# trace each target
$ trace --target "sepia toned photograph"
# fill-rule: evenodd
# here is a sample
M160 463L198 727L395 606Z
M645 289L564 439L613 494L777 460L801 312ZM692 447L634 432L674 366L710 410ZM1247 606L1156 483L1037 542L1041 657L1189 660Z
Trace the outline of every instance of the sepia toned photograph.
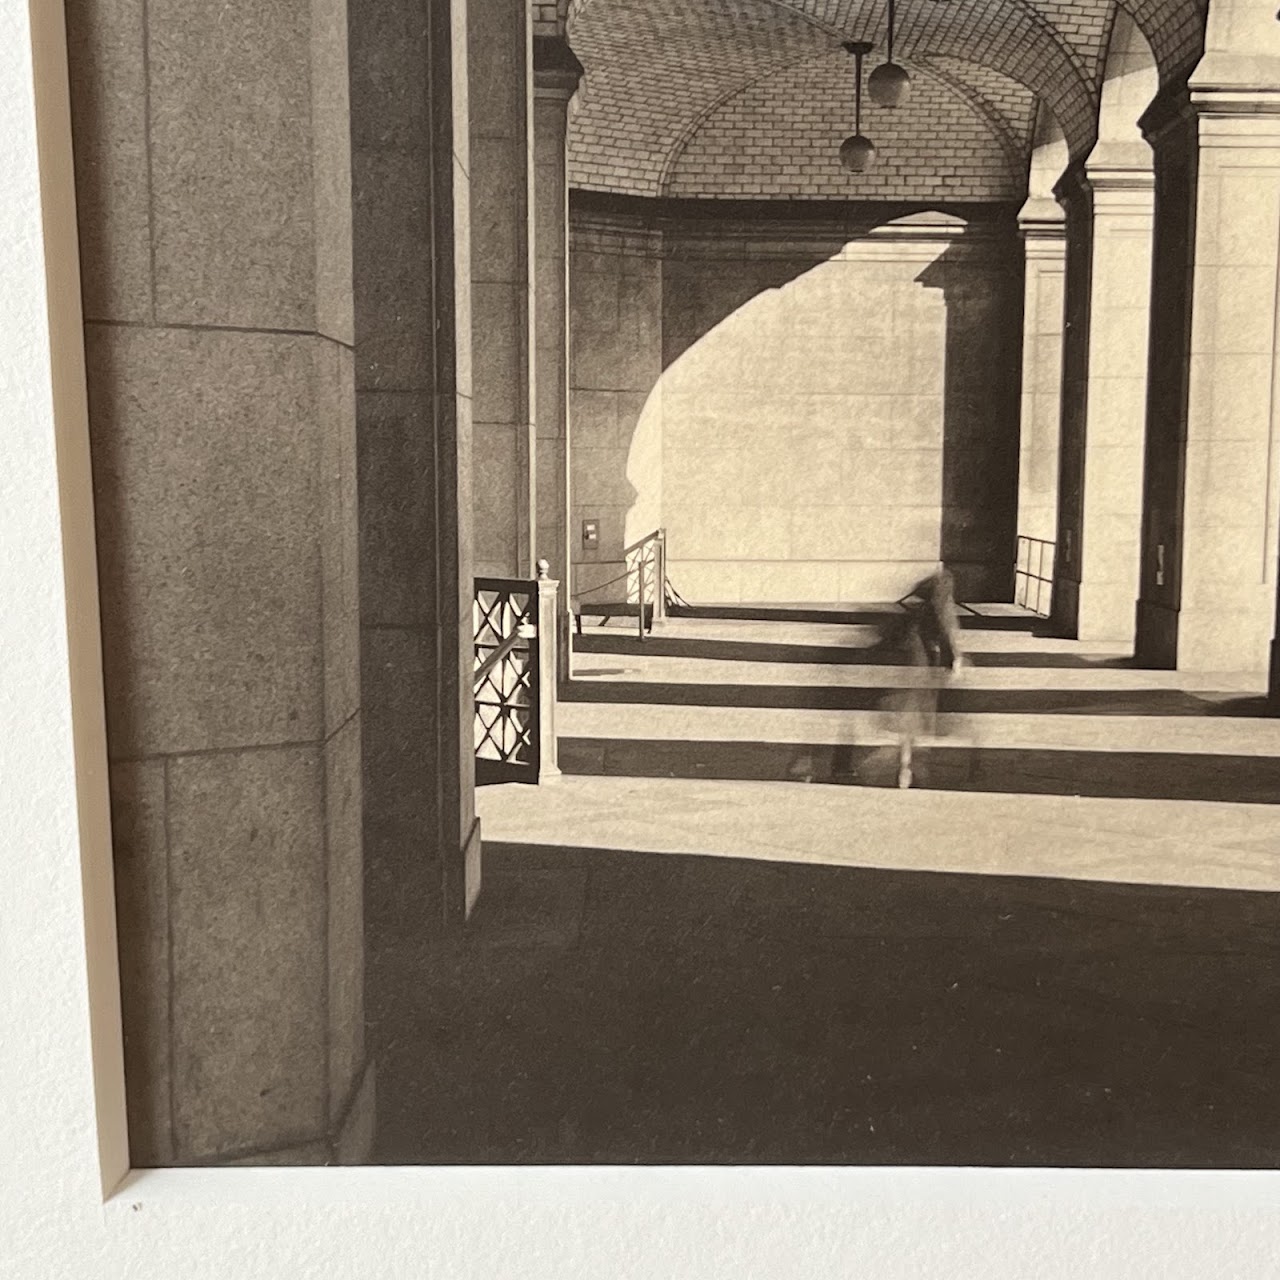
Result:
M1255 1170L1280 1168L1280 370L1280 19L1262 0L67 0L66 24L106 733L131 1166L936 1166Z

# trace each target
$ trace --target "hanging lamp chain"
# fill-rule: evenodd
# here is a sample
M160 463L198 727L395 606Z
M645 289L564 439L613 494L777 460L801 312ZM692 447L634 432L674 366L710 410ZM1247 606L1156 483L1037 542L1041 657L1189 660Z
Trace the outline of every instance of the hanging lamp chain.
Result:
M855 135L861 135L862 73L862 65L863 55L860 51L855 53Z
M887 45L888 61L891 65L894 61L895 12L895 0L888 0L888 32Z

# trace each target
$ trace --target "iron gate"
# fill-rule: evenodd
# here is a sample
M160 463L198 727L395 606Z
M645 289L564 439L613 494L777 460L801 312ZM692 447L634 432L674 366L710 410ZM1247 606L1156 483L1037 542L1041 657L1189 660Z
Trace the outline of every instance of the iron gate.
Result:
M508 782L538 783L540 766L539 691L538 583L514 579L476 578L474 608L475 662L475 731L476 783L480 785Z

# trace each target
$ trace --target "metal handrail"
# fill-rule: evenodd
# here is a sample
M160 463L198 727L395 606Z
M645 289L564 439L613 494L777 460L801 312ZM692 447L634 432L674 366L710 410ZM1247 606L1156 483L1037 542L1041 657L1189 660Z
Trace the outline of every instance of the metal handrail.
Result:
M614 585L631 577L631 571L629 569L622 574L608 581L586 589L578 591L574 593L575 597L579 597L591 594Z
M660 527L645 535L629 546L625 547L622 553L624 558L649 543L654 541L661 540L665 535L665 530Z
M665 598L665 529L660 527L623 549L624 562L630 555L636 555L638 638L643 641L645 634L646 593L648 561L647 548L653 544L654 556L655 585L653 611L654 623L662 615Z
M573 593L576 600L633 578L637 581L636 597L639 639L643 640L646 632L646 598L650 584L648 547L653 546L653 582L655 587L651 618L655 620L665 617L668 585L666 570L666 529L658 528L623 549L622 555L624 564L634 555L635 563L626 565L623 573L608 581Z
M1050 540L1017 534L1015 554L1015 580L1014 589L1015 603L1031 609L1040 616L1047 617L1051 613L1053 578L1053 562L1056 551L1056 543ZM1037 584L1035 605L1030 603L1031 593L1030 586L1033 582ZM1044 588L1048 588L1049 596L1048 606L1044 601ZM1026 548L1026 568L1022 568L1024 544ZM1049 555L1050 567L1046 573L1046 551ZM1032 570L1033 553L1036 557L1036 568L1038 572ZM1038 548L1038 552L1033 552L1033 547Z

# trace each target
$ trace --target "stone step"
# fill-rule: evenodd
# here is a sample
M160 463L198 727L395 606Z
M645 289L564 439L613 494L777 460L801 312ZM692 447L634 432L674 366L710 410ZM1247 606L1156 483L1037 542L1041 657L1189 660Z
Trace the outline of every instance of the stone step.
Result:
M738 644L748 642L779 646L792 645L870 650L880 645L891 618L887 616L875 620L840 624L743 618L669 618L639 642L634 623L621 618L604 625L592 625L590 617L584 619L583 634L575 638L575 650L586 640L601 641L618 640L647 644L673 640L695 640ZM1121 644L1102 643L1091 645L1058 636L1045 625L1031 629L1021 626L1011 629L965 628L964 645L966 651L1016 653L1067 653L1126 658L1132 650Z
M532 787L516 784L482 789L477 798L486 843L501 841L849 866L866 866L1004 876L1027 875L1106 881L1280 891L1280 805L938 790L906 791L773 781L703 778L566 776L554 786Z
M880 626L904 614L906 608L896 601L841 605L804 603L782 604L724 604L670 605L667 612L670 620L724 621L787 624L817 624L825 626ZM962 629L1000 631L1040 631L1051 633L1050 621L1016 605L960 605L957 620ZM594 601L588 594L576 599L582 618L636 618L638 611L635 602Z
M815 623L825 625L883 625L902 615L907 610L895 601L871 604L840 606L804 604L778 605L716 605L672 606L669 611L670 619L794 623ZM958 626L966 630L1041 632L1051 633L1051 625L1048 620L1032 613L1007 606L1001 612L984 606L960 606L957 612Z
M765 663L896 666L897 654L878 647L881 637L878 629L829 628L825 635L814 637L810 629L774 627L752 624L729 630L666 627L641 641L632 629L588 628L573 640L575 663L582 657L656 657ZM966 637L965 652L973 666L1046 670L1060 668L1089 670L1130 668L1132 660L1122 646L1080 646L1079 642L999 633L979 633Z
M704 683L609 679L599 681L575 680L565 692L565 700L578 703L667 705L717 707L882 711L900 688L917 688L925 699L935 689L937 710L943 714L970 715L1031 714L1123 716L1205 716L1256 717L1266 715L1266 698L1224 691L1195 693L1173 688L1050 689L955 686L941 688L934 672L905 668L897 685L814 684Z
M913 757L914 788L919 790L1196 801L1266 805L1280 803L1280 758L1229 754L982 747L955 744L918 748ZM715 741L568 737L559 739L559 765L564 774L630 778L669 778L808 783L869 787L897 787L898 755L893 745L741 741Z
M938 714L931 743L942 750L962 748L1189 754L1280 758L1280 720L1253 716L1133 715L1079 713L1067 715L1050 713ZM903 719L896 710L840 710L780 707L702 706L682 704L601 702L563 702L557 710L557 733L566 739L643 740L878 746L895 742Z
M940 685L939 672L886 664L780 661L664 656L646 651L621 655L579 655L569 696L591 701L596 695L582 690L641 682L661 685L796 686L878 689ZM951 681L951 688L970 690L1040 690L1126 694L1131 691L1174 690L1211 697L1265 694L1265 678L1254 674L1226 673L1207 675L1108 664L1083 667L1022 667L970 666Z

